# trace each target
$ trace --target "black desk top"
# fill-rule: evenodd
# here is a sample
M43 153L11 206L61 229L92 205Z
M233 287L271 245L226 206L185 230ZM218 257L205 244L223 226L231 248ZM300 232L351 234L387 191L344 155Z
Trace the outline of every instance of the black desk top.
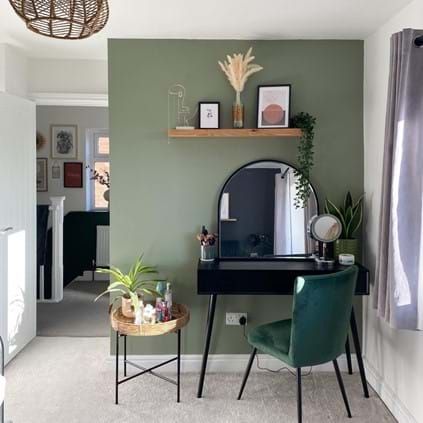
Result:
M198 294L245 295L292 295L295 278L303 275L335 273L346 268L338 263L331 269L324 269L318 266L314 260L308 259L280 259L276 260L217 260L213 262L198 262ZM359 269L356 291L356 295L369 295L369 270L362 265L356 264Z

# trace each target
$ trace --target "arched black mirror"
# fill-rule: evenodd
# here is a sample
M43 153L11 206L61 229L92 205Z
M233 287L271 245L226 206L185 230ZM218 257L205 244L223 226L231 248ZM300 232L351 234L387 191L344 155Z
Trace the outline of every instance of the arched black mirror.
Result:
M265 160L247 164L231 175L224 185L220 195L218 212L219 230L219 258L224 259L248 258L252 259L305 256L313 253L314 243L307 234L307 225L311 218L318 213L318 201L314 188L310 185L311 191L307 206L303 208L295 208L296 186L295 168L287 163L273 160Z

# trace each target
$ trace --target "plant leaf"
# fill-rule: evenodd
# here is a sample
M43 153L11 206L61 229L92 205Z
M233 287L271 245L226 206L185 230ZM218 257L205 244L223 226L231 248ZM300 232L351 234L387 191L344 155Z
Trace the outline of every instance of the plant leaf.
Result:
M356 208L355 209L355 210L352 217L350 222L348 228L349 237L352 238L360 226L362 222L362 207L360 206Z
M342 231L341 238L345 237L346 227L345 219L344 216L336 206L328 199L326 199L326 206L329 212L329 214L331 214L337 217L340 221L342 225Z
M94 299L94 303L95 302L101 297L106 294L114 292L118 292L122 293L122 295L126 294L126 292L120 289L110 289L112 290L107 290L103 292Z
M356 208L362 205L362 202L364 198L364 192L358 199L354 205L353 208L353 210L354 212Z
M352 209L353 203L352 197L350 191L348 191L345 197L344 204L344 206L345 212L350 206Z

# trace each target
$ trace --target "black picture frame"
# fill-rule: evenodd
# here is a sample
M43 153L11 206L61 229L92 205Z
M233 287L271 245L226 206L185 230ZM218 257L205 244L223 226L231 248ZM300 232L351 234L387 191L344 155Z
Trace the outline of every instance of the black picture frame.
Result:
M65 162L64 165L63 175L64 187L67 188L83 188L83 162Z
M259 85L257 88L257 93L256 116L256 128L259 129L288 128L290 128L291 114L291 99L292 89L291 84L272 84L270 85ZM277 124L279 123L264 125L263 126L262 119L260 116L261 111L260 108L260 100L261 90L270 88L281 89L288 89L288 95L287 112L284 117L285 124Z
M198 128L201 129L220 129L220 102L216 101L202 101L198 103ZM213 105L217 106L217 127L216 125L212 126L208 126L204 125L204 121L202 124L202 106L206 106L204 105Z

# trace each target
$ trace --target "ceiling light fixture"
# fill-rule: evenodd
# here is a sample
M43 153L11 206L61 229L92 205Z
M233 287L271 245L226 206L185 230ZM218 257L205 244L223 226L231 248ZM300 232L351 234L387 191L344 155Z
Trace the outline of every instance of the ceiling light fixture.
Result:
M109 8L107 0L8 0L15 11L24 21L28 29L38 34L57 39L84 39L102 30L105 26L108 20L109 14Z

